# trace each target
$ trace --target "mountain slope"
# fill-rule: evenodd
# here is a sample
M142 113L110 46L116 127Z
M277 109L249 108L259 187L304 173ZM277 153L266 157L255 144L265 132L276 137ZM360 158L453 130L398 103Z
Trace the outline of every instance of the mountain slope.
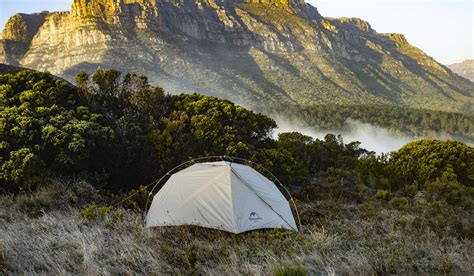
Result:
M466 60L460 63L452 64L448 66L452 71L461 76L474 82L474 60Z
M226 98L255 109L271 103L290 103L303 106L328 103L347 104L378 103L450 111L474 112L474 84L458 76L410 44L399 34L380 34L373 30L367 22L352 18L323 18L314 7L299 0L233 1L196 0L192 1L132 0L75 0L70 12L14 16L6 25L0 45L0 62L4 62L52 72L68 79L83 70L90 72L99 66L117 68L124 72L132 71L142 73L171 92L193 91ZM20 25L24 31L14 32Z

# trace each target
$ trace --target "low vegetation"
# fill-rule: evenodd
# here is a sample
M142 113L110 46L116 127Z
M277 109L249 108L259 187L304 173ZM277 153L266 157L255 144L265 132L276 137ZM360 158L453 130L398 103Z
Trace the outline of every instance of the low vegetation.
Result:
M358 142L344 143L342 137L331 134L320 140L295 132L283 133L276 139L271 138L275 123L272 119L223 100L201 95L167 95L161 88L151 86L145 77L132 74L122 76L119 71L99 69L94 75L79 74L76 87L49 74L30 71L0 75L0 273L90 274L111 273L220 274L230 273L292 275L315 273L386 274L472 274L474 183L474 149L460 142L428 139L411 142L396 152L379 156L360 147ZM300 233L277 230L258 230L239 235L193 227L172 227L149 229L143 227L144 202L149 192L145 186L175 166L192 158L212 155L232 155L255 161L274 173L292 191L301 214L302 226ZM121 201L127 193L133 196Z
M370 197L359 203L361 191L329 183L307 188L305 194L310 194L310 198L300 195L298 205L303 223L302 232L296 233L279 230L258 230L237 235L210 229L191 227L174 227L147 229L143 227L142 212L120 208L93 211L94 216L83 216L85 207L100 202L108 202L108 197L98 199L99 190L81 181L53 181L35 193L0 197L1 210L5 213L0 213L0 246L3 250L3 257L0 261L0 271L7 273L13 272L59 274L145 273L180 274L260 274L293 275L345 273L356 274L453 274L464 275L472 273L472 237L459 237L456 225L469 218L464 210L453 217L459 210L450 211L445 208L457 208L444 203L440 205L427 195L406 199L407 205L402 208L388 198ZM48 202L49 207L33 206L29 202Z

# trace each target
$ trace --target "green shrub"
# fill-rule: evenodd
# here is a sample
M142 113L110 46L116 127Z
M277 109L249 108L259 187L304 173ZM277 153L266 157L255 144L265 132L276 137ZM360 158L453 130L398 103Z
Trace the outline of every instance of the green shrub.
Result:
M128 208L134 211L143 211L145 208L148 200L148 204L151 204L152 197L146 186L141 186L137 189L131 189L125 197L127 199L122 203L124 207Z
M93 204L89 206L79 213L80 217L89 220L93 220L97 219L97 205Z
M380 212L383 208L383 207L380 202L376 202L368 200L363 203L359 205L358 206L357 208L361 217L364 218L373 218L377 217Z
M468 208L457 205L452 205L443 200L428 201L427 205L422 208L418 208L414 209L417 215L413 223L418 228L428 227L432 231L444 236L448 233L453 236L465 238L467 237L472 238L474 231L474 219L472 215L472 210L469 209L472 205Z
M410 218L406 216L402 216L402 217L397 218L394 222L395 225L401 227L403 229L404 229L410 224L411 220Z
M391 274L391 273L395 273L398 271L398 267L402 266L403 264L411 262L413 258L413 254L410 252L404 251L404 248L400 248L402 249L394 250L390 251L386 257L385 260L386 271Z
M284 262L286 263L282 263L274 264L271 268L272 274L276 276L304 276L309 275L309 273L306 267L298 263L292 263Z
M420 198L415 201L415 206L417 209L421 209L426 208L427 204L428 206L428 201L424 198Z
M462 207L471 208L474 206L474 187L467 187L463 185L456 181L448 179L444 177L431 182L426 185L426 190L428 198L433 201L441 200L446 202L451 205L462 206Z
M282 240L286 238L291 237L294 233L294 232L287 229L277 228L271 230L270 235L272 239Z
M443 176L447 177L451 180L457 180L459 183L470 186L474 185L474 149L461 142L448 140L442 141L443 140L426 139L424 140L419 140L409 143L396 152L392 154L389 165L393 171L393 176L397 183L399 188L416 182L423 186L426 182L435 180Z
M76 173L98 169L94 165L100 164L100 158L93 154L100 146L104 146L113 136L112 130L105 124L102 115L91 112L87 105L86 100L76 87L47 73L26 70L14 75L0 75L0 139L0 186L7 187L14 191L30 188L31 184L37 182L37 178L42 178L50 172L62 174L69 173Z
M388 190L377 190L376 194L375 195L375 196L377 199L388 200L390 193Z
M5 157L1 158L0 159L4 161L0 168L0 185L3 178L3 187L6 191L9 187L8 183L22 184L14 188L22 190L30 190L30 186L40 181L44 168L42 167L42 163L30 148L23 148L16 150L9 151L9 158Z
M84 219L89 220L96 220L99 218L111 213L112 211L112 207L108 206L98 207L97 205L93 204L84 209L84 210L80 212L79 216Z
M406 210L409 206L409 201L407 198L403 197L394 197L389 201L389 205L393 208L400 210Z

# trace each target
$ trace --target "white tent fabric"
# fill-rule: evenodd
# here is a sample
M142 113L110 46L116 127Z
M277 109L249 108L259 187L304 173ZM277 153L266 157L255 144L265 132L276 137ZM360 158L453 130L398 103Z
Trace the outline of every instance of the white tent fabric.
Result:
M298 231L289 203L277 188L275 184L252 168L248 166L231 162L222 161L218 162L198 163L172 175L163 187L154 197L146 218L145 227L183 225L194 225L237 233L264 228L283 228Z

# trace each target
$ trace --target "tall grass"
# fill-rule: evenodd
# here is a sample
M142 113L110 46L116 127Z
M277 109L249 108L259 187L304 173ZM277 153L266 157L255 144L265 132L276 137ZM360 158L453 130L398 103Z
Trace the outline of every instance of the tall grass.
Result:
M389 274L393 273L406 274L472 274L474 270L473 263L473 243L471 239L459 239L447 232L441 235L426 227L421 229L414 222L417 218L404 211L387 208L368 213L353 203L340 203L331 199L316 202L300 203L301 215L305 223L301 233L296 233L280 230L260 230L236 235L220 231L195 227L172 227L144 229L141 215L130 210L118 209L91 220L82 219L79 214L86 205L103 200L91 186L79 181L63 183L56 181L52 185L33 194L0 197L0 267L2 273L87 274L205 274L216 275L231 274L274 275L339 274ZM33 213L27 208L38 208Z

